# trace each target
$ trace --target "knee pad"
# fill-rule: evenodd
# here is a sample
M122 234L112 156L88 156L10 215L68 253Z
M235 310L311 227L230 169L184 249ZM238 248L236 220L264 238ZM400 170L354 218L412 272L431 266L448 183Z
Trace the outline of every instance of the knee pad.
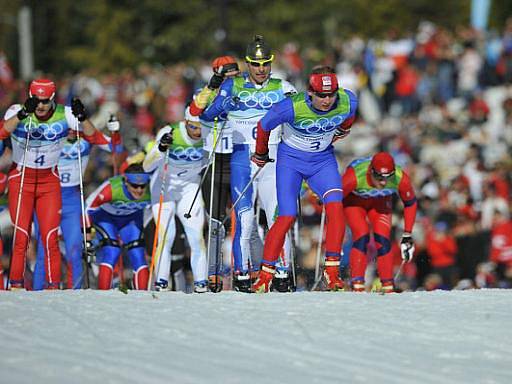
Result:
M381 244L381 246L377 251L377 257L386 255L387 254L391 251L391 243L390 239L384 236L374 233L374 238L377 243Z
M357 239L353 241L352 247L358 250L364 254L366 254L367 253L367 249L370 238L370 234L366 234Z

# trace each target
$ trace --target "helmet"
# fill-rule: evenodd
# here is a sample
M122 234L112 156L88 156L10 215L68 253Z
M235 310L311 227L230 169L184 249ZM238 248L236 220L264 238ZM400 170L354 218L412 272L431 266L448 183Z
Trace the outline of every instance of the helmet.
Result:
M185 120L189 121L190 122L196 122L196 123L200 122L199 116L195 116L190 113L190 107L187 107L185 110Z
M253 42L248 45L246 51L246 60L272 60L273 56L271 52L271 49L269 45L265 43L262 35L256 35Z
M330 93L334 92L338 90L338 80L336 74L332 73L326 73L324 74L311 74L309 78L309 87L310 91L314 92L325 93Z
M372 171L379 176L388 177L394 174L395 170L395 165L393 157L389 153L385 152L379 152L373 156L371 162L370 166Z
M225 72L223 73L229 72L234 70L238 71L239 69L236 59L231 56L222 56L214 59L212 63L212 67L213 71L217 73L220 72Z
M29 88L29 97L36 97L40 99L53 99L55 95L56 89L54 82L48 79L40 79L36 79L31 82Z

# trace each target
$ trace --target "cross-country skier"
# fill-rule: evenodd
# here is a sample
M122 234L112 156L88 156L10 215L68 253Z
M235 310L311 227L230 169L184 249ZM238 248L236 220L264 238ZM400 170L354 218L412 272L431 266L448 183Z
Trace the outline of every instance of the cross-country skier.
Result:
M213 292L220 292L223 286L222 279L222 270L223 262L221 249L224 241L226 229L221 224L225 217L227 205L231 199L230 187L231 167L231 155L233 148L232 130L230 124L226 122L226 114L222 114L214 122L201 120L202 135L204 142L204 149L209 159L212 155L212 151L215 146L214 164L208 169L202 185L202 193L206 211L211 214L210 241L208 247L209 253L208 257L209 265L209 289ZM212 65L213 74L208 84L196 95L190 106L190 113L194 116L200 116L204 110L215 99L218 90L224 80L239 75L240 71L236 59L231 56L221 56L213 60ZM213 196L210 195L213 168L214 172ZM212 206L210 210L210 200L212 200Z
M129 257L134 274L134 287L138 290L147 290L149 272L144 251L143 226L144 210L150 203L150 196L149 187L150 175L144 172L141 164L132 164L125 171L123 175L113 177L105 182L87 198L87 206L86 210L95 230L99 243L97 260L99 267L98 288L102 290L112 289L112 282L113 270L121 253L123 247ZM93 253L92 244L88 244L87 253ZM90 234L92 229L89 225L87 229Z
M11 137L13 152L13 163L9 174L9 208L12 221L15 225L13 250L10 271L10 287L14 289L23 289L26 253L30 236L33 213L35 211L38 219L45 252L45 271L49 289L58 289L61 279L61 256L58 243L58 229L60 224L61 198L60 180L57 167L61 152L69 131L80 126L87 140L96 134L97 130L89 120L84 106L78 98L73 99L70 107L55 103L56 87L52 80L45 79L36 79L29 84L29 96L22 105L14 104L6 112L3 126L0 130L0 140Z
M68 270L67 288L80 289L84 279L83 256L83 242L81 226L76 224L81 222L81 203L78 155L79 142L81 152L82 174L86 169L93 144L108 152L122 153L121 137L119 133L120 122L116 120L107 123L107 127L112 137L107 136L97 130L94 135L86 140L78 141L76 131L70 130L61 153L58 165L62 195L62 212L60 229L65 246L65 258ZM33 290L40 290L45 287L44 258L44 251L40 234L38 232L36 262L34 270L32 285ZM34 222L38 224L36 218Z
M400 166L396 165L391 155L386 152L380 152L371 157L356 159L347 167L342 179L344 198L344 211L347 222L352 232L353 245L350 254L351 282L353 291L361 292L365 290L365 272L367 264L367 247L370 240L370 225L373 231L374 240L378 246L377 251L377 269L382 285L383 292L387 293L394 292L393 269L393 260L391 252L392 204L393 195L398 194L404 205L404 230L401 241L401 249L402 257L405 262L410 262L414 252L414 245L412 237L412 232L417 210L417 202L414 189L408 176Z
M190 213L191 217L185 220L184 215L188 212L200 182L200 176L203 166L203 143L201 139L201 125L197 116L192 116L187 108L184 121L162 127L156 137L157 145L154 145L144 160L144 169L148 172L158 169L151 178L151 195L153 215L158 227L158 250L156 262L156 274L155 289L160 290L167 290L171 263L171 248L175 237L176 229L174 218L175 214L183 225L191 251L191 266L194 278L194 291L198 293L207 292L207 279L206 250L203 234L205 220L204 209L204 204L201 196L198 197ZM163 190L163 203L160 208L159 197ZM165 173L164 161L168 161L168 168ZM158 224L158 217L159 209L161 209L160 221ZM166 182L162 191L162 181ZM167 153L169 158L165 159Z
M250 158L255 146L256 132L256 125L271 107L289 95L296 93L295 88L286 81L271 77L271 65L274 58L269 45L265 42L262 36L257 35L247 48L246 53L247 73L224 80L214 101L201 116L202 120L210 121L226 112L228 123L233 130L233 151L231 161L231 194L234 202L238 199L242 191L258 168L251 164ZM265 211L269 226L274 220L277 208L275 165L270 163L258 176L253 186L249 188L235 207L236 217L235 237L233 243L234 265L234 288L239 291L250 292L251 281L249 272L251 248L251 237L255 223L253 209L257 192L262 206ZM286 246L284 261L279 264L278 275L281 281L278 285L284 290L288 290L289 245ZM269 142L271 156L275 155L281 134L276 130Z
M268 292L275 273L277 260L287 232L294 223L297 213L296 201L300 191L302 180L306 180L310 187L321 199L325 207L327 223L326 236L326 257L324 274L329 290L338 290L343 288L343 283L339 276L339 268L342 242L345 228L342 205L343 194L338 166L331 143L336 135L344 135L354 121L357 105L357 98L351 91L338 87L338 79L330 67L319 67L313 71L309 78L309 90L293 96L273 106L257 126L256 150L251 160L260 167L268 166L272 156L267 144L272 130L283 124L283 137L277 153L277 191L279 210L279 215L266 237L262 265L257 281L252 286L252 291L261 293Z

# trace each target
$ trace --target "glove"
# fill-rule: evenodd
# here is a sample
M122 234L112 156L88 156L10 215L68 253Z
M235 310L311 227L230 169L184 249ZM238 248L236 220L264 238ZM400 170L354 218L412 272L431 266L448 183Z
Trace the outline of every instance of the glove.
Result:
M346 129L341 129L343 128L338 127L335 132L334 135L332 143L333 141L333 143L339 140L343 139L349 135L351 131L350 132L350 128Z
M86 242L85 256L87 264L88 263L93 263L95 262L96 250L95 246L93 245L92 241L88 240Z
M159 142L158 148L160 152L166 152L171 144L172 144L172 134L170 133L165 133L161 138Z
M218 89L221 85L224 79L224 78L222 75L215 73L214 74L211 78L208 84L208 88L212 90Z
M260 154L254 153L251 157L251 161L261 168L265 166L266 164L270 162L274 162L274 159L270 159L268 153L268 152L265 154Z
M107 128L111 133L116 132L118 132L120 128L120 124L119 122L114 115L111 115L111 116L108 122L107 123Z
M22 108L17 114L17 117L20 121L25 119L29 114L34 113L36 109L39 102L39 100L35 97L29 97L25 102Z
M405 262L409 262L412 260L414 253L415 249L412 237L412 235L408 233L405 233L402 235L400 249L401 247L401 254L402 258Z
M71 103L71 107L73 115L81 122L85 121L87 118L87 114L85 110L85 108L82 102L77 98L73 98Z

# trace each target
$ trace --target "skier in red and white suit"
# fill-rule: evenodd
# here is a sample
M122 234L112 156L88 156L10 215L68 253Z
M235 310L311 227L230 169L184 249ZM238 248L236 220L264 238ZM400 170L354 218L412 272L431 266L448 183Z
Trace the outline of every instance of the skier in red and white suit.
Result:
M383 293L394 292L393 269L393 256L391 252L391 226L393 194L398 194L404 205L404 230L401 241L402 260L408 262L412 259L414 251L412 232L417 210L417 202L414 190L409 177L400 166L396 166L391 155L386 152L380 152L373 156L354 160L347 168L342 178L344 201L344 212L346 220L351 229L353 242L350 254L351 282L354 291L365 291L364 277L367 264L367 250L370 239L370 224L373 230L374 238L377 248L377 267L382 286Z
M8 199L11 221L16 224L9 279L11 289L23 289L26 252L30 236L33 212L35 210L40 226L41 235L45 252L45 271L49 289L58 289L61 279L61 256L58 244L58 232L61 216L61 189L57 166L64 143L70 129L76 129L78 123L86 140L101 134L88 119L84 106L79 99L73 99L70 107L55 103L56 86L50 79L37 79L30 82L29 95L23 105L15 104L8 109L4 117L3 125L0 129L0 141L11 136L13 156L13 164L8 175L8 184L9 192ZM18 200L20 188L22 189L18 213ZM23 185L21 185L23 168L24 172Z

